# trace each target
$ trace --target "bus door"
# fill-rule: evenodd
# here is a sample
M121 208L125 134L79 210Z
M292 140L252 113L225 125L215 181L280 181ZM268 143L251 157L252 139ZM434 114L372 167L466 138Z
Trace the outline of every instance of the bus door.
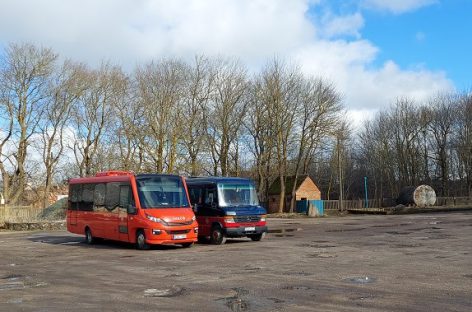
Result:
M71 185L70 186L69 207L69 221L70 225L77 225L78 213L78 208L80 199L79 196L82 192L82 185L80 184L73 184Z
M127 211L129 205L134 203L131 199L132 194L131 189L129 185L120 185L120 195L118 211L118 228L119 240L124 241L129 241L129 234L128 219L129 217Z
M74 202L71 202L70 205L70 224L73 225L77 225L78 211L78 203Z

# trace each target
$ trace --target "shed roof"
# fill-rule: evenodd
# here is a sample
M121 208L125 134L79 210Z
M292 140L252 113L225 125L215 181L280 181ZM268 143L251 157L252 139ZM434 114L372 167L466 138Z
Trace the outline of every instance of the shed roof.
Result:
M269 189L269 195L280 195L281 186L280 183L280 177L277 177L273 183L271 185ZM286 177L285 178L285 191L286 195L290 195L295 181L295 176L288 176ZM303 182L310 176L307 175L302 175L298 176L297 181L296 190L299 190L298 189Z

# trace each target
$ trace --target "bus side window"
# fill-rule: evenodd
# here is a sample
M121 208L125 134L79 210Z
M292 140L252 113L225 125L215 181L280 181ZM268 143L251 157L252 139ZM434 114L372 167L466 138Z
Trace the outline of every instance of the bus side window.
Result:
M217 199L216 198L216 189L206 189L205 200L205 205L210 205L210 206L215 203L216 203Z
M118 182L111 182L106 184L106 194L105 203L106 209L110 211L114 209L119 205L120 201L120 183Z
M94 196L94 205L97 206L104 206L105 204L106 187L104 183L100 183L95 185Z
M123 208L127 208L130 203L131 205L130 196L130 186L128 185L121 185L120 187L120 191L119 206Z
M82 191L82 199L79 206L79 210L86 211L93 211L94 196L94 192L95 184L83 184Z
M71 202L70 209L74 210L78 209L78 206L82 196L81 194L82 192L82 185L80 184L74 184L70 185L70 192L69 201Z

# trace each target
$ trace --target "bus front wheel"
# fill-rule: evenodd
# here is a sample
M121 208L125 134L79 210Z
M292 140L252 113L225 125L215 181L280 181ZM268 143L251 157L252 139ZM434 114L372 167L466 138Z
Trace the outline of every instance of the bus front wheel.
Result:
M211 231L210 240L211 243L217 245L225 244L226 240L226 237L222 230L221 226L217 225L213 227Z
M136 239L136 245L137 249L142 250L146 250L150 248L150 246L147 242L146 244L146 239L144 231L141 230L137 232Z

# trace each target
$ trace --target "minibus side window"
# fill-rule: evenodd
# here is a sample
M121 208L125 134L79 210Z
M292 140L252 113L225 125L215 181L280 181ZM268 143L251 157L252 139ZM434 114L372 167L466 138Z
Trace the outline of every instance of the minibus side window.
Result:
M82 187L82 199L79 205L79 210L86 211L93 211L94 195L94 189L95 185L93 184L83 184Z
M206 189L205 196L205 206L214 206L217 202L217 192L216 188L212 188L210 189Z
M70 188L70 194L69 199L71 203L70 208L70 209L74 210L77 209L77 205L80 200L81 195L82 191L81 189L82 185L80 184L71 184L69 188Z
M104 206L105 204L106 187L104 183L100 183L95 185L94 196L94 205L97 206Z
M127 208L130 203L131 203L130 198L130 186L128 185L122 185L121 184L120 189L119 206L123 208Z
M105 203L106 209L111 211L112 210L116 208L120 203L120 183L118 182L110 182L112 183L107 183L106 188L106 194Z

